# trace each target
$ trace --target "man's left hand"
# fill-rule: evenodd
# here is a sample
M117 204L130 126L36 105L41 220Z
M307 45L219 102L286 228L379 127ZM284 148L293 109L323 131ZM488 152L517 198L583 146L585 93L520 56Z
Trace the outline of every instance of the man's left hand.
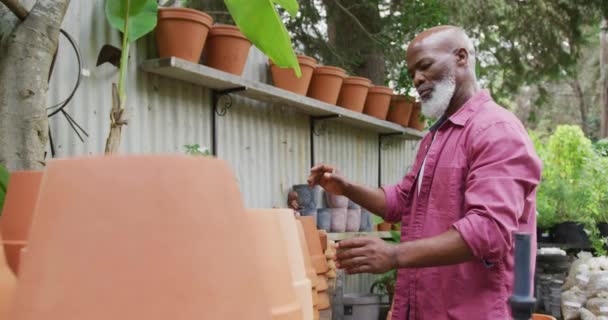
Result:
M340 241L337 246L338 252L336 259L338 268L345 270L347 274L368 273L376 273L374 274L384 273L398 267L397 262L397 245L390 244L378 238L368 237L361 237Z

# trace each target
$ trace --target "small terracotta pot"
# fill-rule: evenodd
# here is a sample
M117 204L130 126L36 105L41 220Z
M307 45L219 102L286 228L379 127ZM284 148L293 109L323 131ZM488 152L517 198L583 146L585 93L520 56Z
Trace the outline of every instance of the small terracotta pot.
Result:
M304 259L305 266L306 270L306 274L308 278L311 282L313 288L316 296L316 288L319 284L319 280L316 272L312 263L311 257L304 231L301 221L297 220L296 223L298 230L298 235L300 239L301 248Z
M348 209L347 212L346 231L349 232L358 232L360 228L361 224L361 209Z
M320 240L322 246L322 250L325 254L326 249L327 251L328 241L327 232L324 230L318 230L318 232Z
M12 304L16 286L16 279L14 274L9 267L5 258L5 253L2 247L0 247L0 319L11 319L7 316L10 307Z
M330 302L329 295L326 290L321 292L319 292L319 299L318 306L317 306L319 310L325 310L331 307Z
M208 44L205 49L205 64L210 67L239 76L243 73L247 60L251 46L251 42L244 36L236 26L218 24L213 26L209 34Z
M324 291L326 291L329 287L327 278L324 273L320 275L318 275L319 282L317 288L317 289L319 292Z
M290 267L292 273L293 285L298 300L302 307L302 311L303 319L312 319L314 307L312 291L313 289L311 282L307 277L305 263L295 218L292 210L278 209L266 209L264 213L273 215L279 220L283 237L287 247L287 254L289 259ZM256 212L259 210L250 209L251 212ZM315 296L317 295L315 290Z
M345 71L340 68L329 66L319 66L314 70L307 96L331 104L336 104L338 99L343 82L346 75Z
M270 62L270 67L274 86L289 91L302 95L306 95L311 81L313 72L318 62L313 58L303 55L297 55L298 60L302 74L300 78L295 75L295 71L291 68L280 68L271 61Z
M302 306L296 298L296 291L295 280L292 276L296 270L292 270L288 255L289 250L286 245L289 241L286 241L279 218L277 215L265 210L247 210L250 225L254 231L254 235L259 248L258 252L259 258L262 264L261 277L265 280L264 284L266 287L265 293L269 302L273 319L295 319L302 318L303 314ZM301 272L304 273L302 260ZM310 287L305 289L310 293ZM312 297L310 297L310 304L312 304ZM301 275L307 280L304 274Z
M19 263L22 249L27 243L30 228L33 218L38 196L43 173L42 171L18 171L12 173L10 177L2 215L0 219L0 232L3 236L4 249L6 253L9 265L15 274L18 274Z
M407 127L409 123L410 115L412 112L413 103L408 97L401 95L394 95L391 100L391 102L387 118L387 120L401 125Z
M331 209L331 232L344 232L346 231L347 209L345 208L334 208L336 209Z
M76 313L78 319L145 319L154 320L178 318L183 319L271 319L270 305L263 293L264 280L257 243L249 225L235 177L225 161L200 157L171 156L122 156L48 161L40 191L35 220L31 227L26 258L20 270L19 287L8 320L48 319L72 319ZM231 240L224 237L227 232L237 232L239 236ZM238 299L239 305L235 308L234 299Z
M381 86L375 86L370 88L368 93L363 112L368 115L375 117L381 120L386 120L393 92L392 88Z
M361 113L364 108L369 89L371 86L371 80L366 78L358 77L348 77L344 79L338 100L337 105L353 111Z
M383 222L377 225L377 230L380 231L391 231L392 225L392 224L387 222Z
M325 256L323 252L313 217L302 217L303 216L296 218L302 222L302 224L307 244L310 251L310 255L313 266L317 274L324 274L329 270Z
M159 56L162 58L174 56L194 63L198 63L200 59L209 31L213 23L212 17L200 11L186 8L160 8L158 11L158 22L156 28L156 36Z
M411 116L408 125L409 127L419 131L423 131L425 129L426 123L420 119L421 108L421 104L418 102L414 104Z

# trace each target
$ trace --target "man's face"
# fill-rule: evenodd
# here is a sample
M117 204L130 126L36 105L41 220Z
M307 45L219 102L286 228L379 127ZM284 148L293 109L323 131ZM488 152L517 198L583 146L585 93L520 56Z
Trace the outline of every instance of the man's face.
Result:
M447 109L456 89L456 83L454 59L454 55L444 48L441 47L441 43L428 38L419 42L413 43L408 49L406 58L408 66L408 71L413 80L418 93L421 97L422 111L425 115L433 118L437 118L443 115Z

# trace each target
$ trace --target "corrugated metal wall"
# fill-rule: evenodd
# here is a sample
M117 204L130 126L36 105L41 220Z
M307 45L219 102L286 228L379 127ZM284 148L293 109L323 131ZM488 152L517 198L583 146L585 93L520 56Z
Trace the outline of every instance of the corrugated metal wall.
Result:
M310 166L310 138L308 117L283 106L274 106L238 97L226 116L217 118L218 155L231 163L236 173L247 207L285 206L286 193L291 185L304 182ZM128 83L128 111L129 125L124 128L121 151L125 153L182 153L185 145L196 143L211 147L211 111L209 91L198 86L145 73L138 69L139 63L156 55L153 35L149 35L132 47ZM82 52L86 76L73 100L66 109L90 135L82 144L61 114L51 118L51 128L58 158L90 154L99 154L103 152L109 124L108 116L111 105L111 83L117 81L118 70L109 64L95 67L98 52L104 44L120 45L118 32L110 28L104 17L104 0L82 1L71 2L63 27L76 38ZM336 165L349 178L359 183L376 186L378 182L378 134L328 121L317 127L319 135L315 137L315 161ZM389 138L382 148L382 184L397 183L410 166L416 152L417 142ZM68 96L76 78L77 70L75 57L67 41L62 38L50 88L49 106ZM257 49L252 49L245 73L246 78L267 81L266 59ZM372 276L347 277L345 292L368 290Z

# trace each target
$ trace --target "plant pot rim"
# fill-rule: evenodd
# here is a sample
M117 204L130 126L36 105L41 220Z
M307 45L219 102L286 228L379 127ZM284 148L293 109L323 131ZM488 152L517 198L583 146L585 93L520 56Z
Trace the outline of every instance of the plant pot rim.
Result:
M344 85L358 85L365 86L369 88L372 84L371 80L363 77L350 76L352 77L346 77L344 80Z
M385 86L373 86L369 88L369 93L374 93L391 95L391 96L393 95L393 91L392 88Z
M317 66L314 71L315 74L322 74L340 76L338 77L344 78L346 77L346 73L344 69L338 67L330 66Z
M179 19L192 21L196 22L201 23L211 29L214 19L208 14L204 12L198 10L187 8L159 8L158 12L158 16L159 20L166 19Z
M317 60L311 57L303 55L298 55L296 56L300 65L307 66L314 68L316 68L317 64ZM268 62L270 66L276 66L276 64L270 59L268 59Z
M413 103L415 100L413 97L404 95L400 95L394 94L391 98L392 101L408 101Z
M246 41L250 42L240 30L237 26L232 25L220 24L214 24L209 32L209 37L220 36L234 37L240 39L246 40Z

